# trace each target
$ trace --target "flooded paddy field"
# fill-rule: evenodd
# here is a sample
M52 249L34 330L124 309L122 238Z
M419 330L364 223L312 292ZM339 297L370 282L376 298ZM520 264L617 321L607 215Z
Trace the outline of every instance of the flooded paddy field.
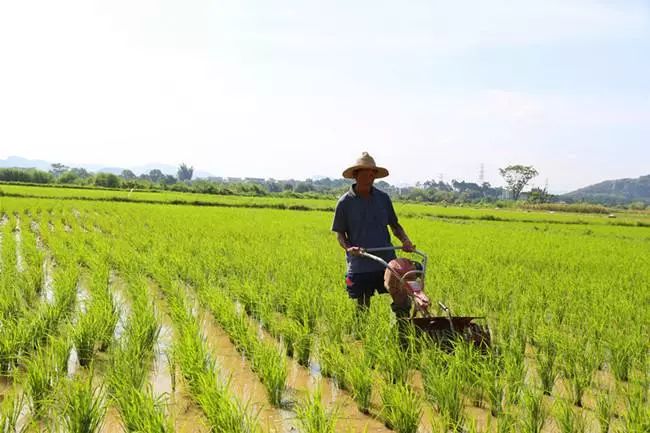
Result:
M12 431L73 431L83 417L96 432L162 431L167 432L253 431L258 432L425 432L443 431L520 432L537 425L542 432L644 431L650 424L650 346L645 336L650 335L650 233L646 227L553 224L528 222L403 218L421 250L430 253L425 288L430 298L446 302L455 314L484 316L492 334L492 346L484 352L460 344L450 351L418 338L403 338L387 296L373 296L369 310L359 311L347 297L343 283L344 259L329 230L330 212L251 208L203 207L3 197L0 212L0 421Z

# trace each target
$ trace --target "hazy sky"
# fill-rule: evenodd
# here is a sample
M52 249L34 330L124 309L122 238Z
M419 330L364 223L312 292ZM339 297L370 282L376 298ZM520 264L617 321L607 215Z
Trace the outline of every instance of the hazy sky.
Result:
M606 179L650 174L650 1L495 0L457 1L268 1L52 0L17 1L1 0L0 5L0 159L12 155L70 163L91 163L127 167L151 162L173 164L184 162L217 175L305 179L317 175L336 177L366 149L392 171L388 181L397 184L445 177L478 181L480 164L484 164L486 180L501 185L497 168L516 163L534 165L541 173L535 182L542 186L547 178L551 191L565 191Z

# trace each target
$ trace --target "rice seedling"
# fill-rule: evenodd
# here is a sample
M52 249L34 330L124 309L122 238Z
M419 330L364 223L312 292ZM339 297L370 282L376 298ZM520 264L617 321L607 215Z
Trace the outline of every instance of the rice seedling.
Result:
M46 352L25 361L26 374L25 383L25 389L29 398L29 402L32 413L36 418L42 418L45 414L45 410L49 404L53 401L52 395L58 384L59 377L50 364L50 359Z
M260 344L255 350L253 358L253 369L259 372L260 379L265 386L271 403L276 406L282 405L282 397L286 386L287 374L287 367L286 360L283 353L271 345L264 345Z
M387 382L392 383L407 383L412 365L415 358L411 352L407 350L403 350L396 338L391 342L390 340L377 357L377 368Z
M362 413L367 414L370 412L372 394L372 390L374 379L373 371L366 356L364 351L349 348L346 352L348 355L348 366L346 372L346 381L349 385L353 398L357 404L358 408Z
M587 426L584 413L574 407L566 401L557 399L555 407L556 419L558 423L561 433L585 433Z
M455 358L454 362L459 370L459 375L463 379L465 394L471 398L474 406L478 407L482 407L485 394L485 385L489 385L494 393L494 401L500 406L499 396L502 392L496 373L497 364L496 363L497 359L486 359L474 346L461 341L456 341L453 346Z
M479 375L481 383L481 387L484 391L489 403L491 415L497 417L503 412L506 399L507 383L502 370L501 359L491 354L482 365L482 370Z
M508 412L500 412L496 420L496 433L512 433L516 432L516 424L514 415Z
M582 346L569 346L575 349L565 349L566 358L563 363L562 370L564 375L570 383L571 387L571 398L574 405L582 407L584 393L592 384L593 363L591 354L588 347Z
M120 383L114 380L112 383L112 392L117 404L121 419L127 432L155 432L160 433L173 432L173 427L170 420L166 415L164 409L164 402L153 399L151 389L145 390L136 388L127 383Z
M86 313L81 313L74 328L73 339L77 353L80 365L84 367L88 366L93 359L96 349L98 337L100 330L100 324L97 316L93 311L89 311Z
M558 375L558 368L556 363L557 357L557 345L556 340L550 335L552 334L546 332L542 334L538 341L538 345L536 353L536 358L538 362L538 371L541 381L543 393L550 396Z
M614 416L614 412L615 394L611 391L607 391L600 394L597 399L596 412L600 428L600 433L608 433L609 431L611 422Z
M322 402L320 386L317 386L296 408L296 415L302 427L301 431L304 433L334 433L337 419L337 410L327 410Z
M79 433L95 433L101 431L104 422L104 418L106 411L106 404L103 386L93 386L92 381L92 374L86 381L72 381L67 384L62 416L63 420L62 424L66 432Z
M401 433L416 433L418 429L422 416L422 402L421 398L408 384L399 382L384 384L381 391L381 398L383 405L381 412L381 416L387 427Z
M520 427L523 433L539 433L541 432L548 414L548 412L543 403L543 393L531 388L528 388L524 391L522 399L524 412Z
M610 365L613 373L617 380L622 381L628 381L629 379L630 372L634 362L635 348L629 341L621 339L616 336L609 342L610 358Z
M425 396L430 402L436 406L445 423L446 429L457 432L462 429L465 419L462 391L462 378L458 367L453 361L448 359L448 355L443 354L436 350L423 352L422 371Z
M8 320L2 322L2 334L0 337L0 376L8 376L11 372L14 366L17 364L19 349L23 340L20 335L20 331L17 327L16 321Z
M0 404L0 433L22 433L26 431L28 427L27 425L20 426L19 423L20 417L24 407L24 394L15 395L17 394L14 392L5 395Z
M308 366L313 342L313 335L311 331L307 326L294 322L293 331L295 336L293 340L294 355L299 364L303 366Z
M645 403L642 394L648 391L635 388L635 390L626 394L626 411L623 417L626 432L643 433L650 431L650 405Z
M95 314L97 322L99 326L97 338L99 344L98 349L99 351L103 352L107 351L113 341L115 331L119 318L119 313L117 308L109 296L108 298L102 299L93 304L93 314Z

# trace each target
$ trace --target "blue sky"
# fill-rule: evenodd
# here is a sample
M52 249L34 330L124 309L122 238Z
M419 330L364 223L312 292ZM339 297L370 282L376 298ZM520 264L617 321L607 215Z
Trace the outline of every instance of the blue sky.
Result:
M70 163L97 163L109 166L133 166L151 162L174 164L183 161L216 175L285 178L303 178L319 175L335 177L365 149L391 170L391 183L412 183L434 178L477 180L481 163L488 181L501 185L497 168L516 163L534 165L541 174L534 182L558 192L613 178L650 174L650 3L646 1L309 1L114 1L66 0L0 3L0 158L15 155Z

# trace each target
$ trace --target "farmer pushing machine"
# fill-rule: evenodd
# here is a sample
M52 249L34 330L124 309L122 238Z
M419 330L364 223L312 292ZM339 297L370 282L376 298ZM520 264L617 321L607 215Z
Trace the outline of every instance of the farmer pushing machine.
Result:
M443 303L438 302L438 306L446 313L444 317L432 317L428 311L431 303L424 291L427 262L427 255L416 249L403 228L399 223L390 198L387 194L373 186L374 180L388 176L388 169L378 166L368 153L364 152L354 164L343 171L343 177L356 181L346 193L342 195L337 203L332 228L341 247L345 249L347 262L346 286L349 297L356 300L359 310L366 310L374 293L390 293L393 300L391 307L398 319L410 321L417 329L429 335L435 340L447 345L455 339L461 338L482 348L488 347L490 343L489 328L472 322L479 317L455 317ZM421 262L396 256L397 249L418 256ZM391 245L388 226L402 244L400 248Z

